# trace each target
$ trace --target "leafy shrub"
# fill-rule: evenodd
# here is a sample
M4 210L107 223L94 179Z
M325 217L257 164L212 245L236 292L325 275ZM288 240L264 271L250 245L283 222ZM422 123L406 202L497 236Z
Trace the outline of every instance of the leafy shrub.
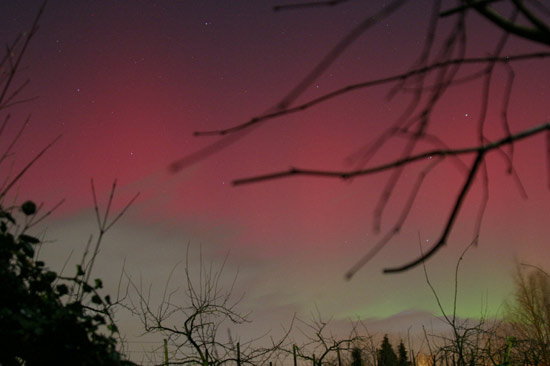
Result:
M17 234L19 228L14 217L17 208L7 209L0 208L0 365L8 366L15 365L132 365L133 363L123 360L123 356L116 350L116 339L117 329L111 316L109 296L101 297L97 292L102 286L101 280L96 279L92 285L84 280L85 271L78 265L75 277L63 277L48 269L44 262L34 259L35 249L40 243L39 239L24 232ZM36 212L36 205L28 200L18 208L23 215L32 217Z

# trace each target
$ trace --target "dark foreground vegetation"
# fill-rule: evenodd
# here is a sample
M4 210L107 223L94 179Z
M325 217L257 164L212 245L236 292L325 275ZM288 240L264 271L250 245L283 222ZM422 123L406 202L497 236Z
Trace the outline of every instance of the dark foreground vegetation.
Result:
M234 299L231 289L225 290L219 286L223 267L217 272L208 266L201 268L197 280L186 267L186 302L174 304L169 293L161 298L158 306L153 306L147 296L128 278L128 293L115 299L102 293L102 279L92 279L91 274L102 236L121 216L128 206L111 222L98 216L99 235L88 259L87 248L80 264L73 268L74 275L65 276L51 270L38 256L38 248L45 243L29 231L53 211L42 212L31 200L9 205L11 191L24 174L53 144L55 140L41 151L15 175L6 177L0 191L0 365L130 365L129 356L122 352L120 337L113 314L117 308L131 311L142 323L146 333L156 333L164 341L160 355L154 350L141 359L143 363L163 365L199 365L204 366L241 365L382 366L403 366L550 365L550 276L541 268L518 263L515 298L508 303L502 319L461 319L457 317L456 298L451 312L440 307L442 318L448 325L448 332L441 334L431 334L427 329L419 339L377 338L359 323L355 324L348 337L340 338L329 334L329 323L319 316L309 321L293 319L281 339L264 341L262 346L256 346L256 340L243 342L223 333L232 326L247 323L247 317L236 309L240 299ZM41 10L30 30L9 45L5 56L0 63L0 111L3 123L0 134L10 119L8 108L25 100L18 100L25 85L12 85L27 47L38 28ZM483 143L473 153L477 154L476 164L469 169L472 174L478 170L485 153L497 147ZM454 13L463 14L469 8L483 12L486 7L465 0L464 8L455 8ZM11 154L10 150L19 137L20 132L0 160L1 165ZM298 342L291 336L297 327L306 340ZM291 112L288 101L277 113L283 115ZM447 238L446 233L430 253L434 253ZM403 158L404 163L414 160L410 150ZM455 207L459 207L465 195L458 195ZM464 192L468 191L472 178L464 182ZM416 143L424 131L420 129L412 142ZM508 144L521 137L510 135ZM488 58L489 67L499 61ZM305 172L294 170L287 174L301 174ZM545 38L550 33L541 25ZM522 10L522 1L514 2ZM441 303L434 290L435 301ZM454 224L452 215L448 225ZM96 199L94 208L99 212ZM452 150L449 155L460 153ZM548 128L543 124L540 131Z
M0 354L0 365L10 366L15 365L128 365L133 363L123 361L124 357L117 350L116 332L117 328L111 317L109 296L102 297L96 292L102 288L102 281L97 279L91 284L85 280L85 273L81 266L77 267L75 275L71 277L63 277L48 269L45 263L35 258L36 249L40 244L40 240L25 233L25 226L30 222L36 213L36 205L28 200L20 206L0 208L0 343L2 350ZM18 213L24 216L19 220L27 223L19 225L15 218ZM102 326L108 332L99 332Z
M28 170L59 138L54 140L40 151L15 174L4 167L12 156L12 149L22 134L29 119L28 118L0 157L3 171L0 189L0 366L23 365L31 366L46 365L132 365L117 349L117 328L112 317L112 304L109 296L101 296L102 280L90 279L95 253L89 261L83 256L81 264L76 267L72 276L63 276L49 269L45 263L38 258L38 249L44 243L37 237L28 233L34 226L50 215L53 209L43 212L42 208L29 200L15 205L17 195L15 187ZM43 10L43 5L28 32L22 34L6 46L6 53L0 60L0 113L1 119L0 136L12 118L8 110L11 106L28 101L20 96L28 82L17 85L17 74L27 47L38 30L38 23Z
M413 336L407 324L403 324L402 333L389 335L371 334L366 326L360 321L353 324L348 335L344 337L332 335L330 320L324 320L319 313L309 320L303 320L298 317L292 320L285 333L280 339L264 339L259 342L263 346L256 346L258 340L244 341L232 335L225 336L225 330L246 322L246 316L238 312L230 290L226 291L219 284L223 266L217 271L212 271L212 265L205 265L196 277L192 276L187 265L185 269L186 275L185 299L181 304L172 300L171 295L161 299L157 306L152 306L136 287L130 298L137 296L137 301L131 301L135 314L139 314L146 332L156 334L166 341L162 347L152 348L142 361L148 364L240 365L369 366L451 366L550 365L550 276L540 268L518 263L516 272L514 298L504 305L504 310L499 318L460 319L457 315L457 299L455 294L452 310L448 311L442 307L438 294L434 291L434 300L440 305L441 315L433 321L446 323L446 329L435 332L424 327L420 335L417 328ZM457 263L456 276L466 250ZM433 289L427 273L427 285Z

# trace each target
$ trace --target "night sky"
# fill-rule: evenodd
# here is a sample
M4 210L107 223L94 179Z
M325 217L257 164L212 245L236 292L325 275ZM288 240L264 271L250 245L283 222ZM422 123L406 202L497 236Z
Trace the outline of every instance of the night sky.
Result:
M419 255L419 238L427 246L438 238L465 175L450 162L441 163L429 176L402 231L348 283L344 274L381 236L373 230L374 207L388 177L387 173L346 181L300 177L235 187L231 180L281 170L294 166L322 169L352 169L355 154L375 138L401 114L412 95L404 91L388 101L387 94L393 84L354 92L291 116L267 121L215 154L172 174L169 165L218 141L221 137L194 137L192 132L233 126L272 109L352 27L377 10L378 2L350 1L336 7L273 12L276 1L230 0L143 1L139 0L73 1L51 0L47 4L39 30L26 55L18 80L32 79L23 95L39 99L10 109L14 120L3 140L4 145L30 112L32 119L17 149L14 166L19 167L59 134L64 136L28 174L17 189L19 199L32 199L50 208L63 198L67 201L38 229L50 241L40 253L54 270L60 270L69 255L76 264L91 233L96 233L90 177L104 205L114 178L118 179L115 209L120 209L138 191L141 196L108 235L102 247L95 274L105 279L108 291L115 289L124 260L126 273L161 290L172 267L185 258L187 245L195 262L201 247L204 260L218 263L228 254L226 268L228 281L238 272L236 293L246 292L241 307L253 311L251 326L266 330L288 321L294 312L307 317L316 306L323 315L336 320L386 318L402 313L404 333L409 326L407 316L429 312L439 315L420 266L402 274L382 275L382 268L403 264ZM514 161L529 198L523 199L501 156L492 152L488 158L490 196L478 244L466 254L460 276L458 312L462 316L478 316L483 309L495 316L513 288L514 259L542 266L550 260L548 248L550 200L548 189L544 135L517 144ZM430 2L418 1L409 3L361 37L296 101L300 103L351 83L407 72L420 52L430 14ZM515 83L509 108L509 120L513 133L550 120L548 105L550 70L547 59L514 63ZM480 109L481 82L453 86L435 109L432 131L452 147L468 147L476 142L476 123ZM465 204L447 245L426 266L445 307L452 302L454 264L473 236L482 189L478 181ZM5 43L29 28L42 1L35 0L7 1L0 3L0 38ZM477 16L470 17L467 56L486 56L500 37L490 24ZM494 139L505 136L499 121L506 69L496 66L487 122L487 137ZM406 171L382 218L382 234L393 225L419 168L413 167ZM396 138L380 151L371 164L386 162L397 156L404 140ZM541 50L535 43L512 39L503 54ZM130 319L123 318L130 337L138 333Z

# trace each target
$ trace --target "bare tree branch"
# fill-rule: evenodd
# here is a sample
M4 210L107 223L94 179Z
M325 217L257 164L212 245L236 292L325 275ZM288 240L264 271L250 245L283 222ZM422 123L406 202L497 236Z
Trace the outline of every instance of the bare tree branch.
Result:
M395 0L384 7L375 15L369 16L353 29L335 45L319 63L304 78L282 101L277 104L277 109L282 110L286 109L310 86L340 57L343 52L371 27L392 14L403 5L408 0Z
M160 333L167 341L169 350L169 365L179 365L221 366L239 361L241 365L254 366L262 366L280 349L290 333L294 319L282 337L277 340L271 339L271 345L258 347L254 344L261 339L265 342L264 336L242 342L234 341L230 331L227 339L222 339L220 333L222 325L229 327L249 322L247 314L240 312L237 308L243 297L235 296L233 291L237 276L236 274L230 286L224 287L220 284L224 270L226 257L220 265L204 264L201 252L198 261L191 261L189 251L190 245L188 244L185 260L184 275L183 301L175 298L179 288L169 290L172 286L171 282L179 263L170 271L163 293L155 309L148 294L126 274L136 300L129 299L127 307L140 318L146 332L151 333ZM198 263L198 268L195 272L191 268L192 263Z
M247 121L222 129L193 132L195 136L226 136L213 144L172 164L170 170L176 172L226 147L262 123L306 110L361 89L390 84L388 100L400 93L408 93L411 97L398 118L376 138L350 155L347 160L354 168L343 170L292 168L233 180L233 185L242 185L295 176L322 177L348 180L387 171L389 176L378 199L374 212L374 231L380 231L384 211L397 186L402 182L404 170L416 163L425 162L427 166L419 174L413 187L401 208L401 212L391 228L345 275L349 279L399 232L407 217L424 180L434 166L449 157L464 174L464 180L454 200L437 242L418 258L402 266L384 269L386 273L401 272L422 263L438 251L448 240L463 203L467 198L480 170L481 198L474 231L475 243L479 236L490 193L486 154L494 150L504 159L507 169L523 197L528 197L514 165L514 145L522 140L546 132L546 146L548 182L550 188L550 121L536 122L541 124L513 133L508 114L515 78L513 64L522 61L549 58L550 52L545 51L516 54L505 54L512 35L545 47L550 44L550 27L547 22L550 8L535 0L530 3L519 0L512 0L501 6L501 0L461 0L456 7L442 11L442 0L433 0L424 44L418 57L406 71L388 76L350 84L296 105L297 99L362 35L381 19L394 14L407 0L395 0L375 14L366 18L343 37L327 53L274 108ZM434 122L434 111L451 87L473 81L479 81L481 94L478 118L474 126L478 145L462 148L450 148L430 130ZM476 13L487 19L500 33L493 49L489 50L488 56L468 57L466 18ZM500 124L505 136L496 139L487 135L486 124L495 94L496 69L501 64L506 74L500 107ZM384 163L368 166L369 161L395 138L405 138L398 156ZM345 0L319 0L275 6L275 10L334 6L346 2ZM431 143L435 148L418 152L421 141ZM469 166L465 166L460 157L475 154ZM512 10L507 16L502 15L497 9ZM467 66L473 66L466 72L460 72ZM441 22L449 27L442 30Z
M235 186L295 176L311 176L343 179L343 180L390 170L396 167L427 159L434 157L441 157L485 153L501 147L533 136L550 129L550 122L546 122L515 134L483 145L457 149L435 149L383 164L364 169L345 171L316 170L304 168L291 168L287 170L244 178L237 179L232 182Z
M481 4L474 0L463 0L464 3L473 8L479 13L495 24L498 27L510 33L525 39L531 40L541 44L550 45L550 32L546 25L542 26L539 24L544 24L539 20L535 20L529 19L537 24L536 28L529 28L520 24L515 23L504 17L496 11L485 4Z
M348 281L352 278L358 270L368 263L372 259L376 256L376 255L394 236L398 234L407 218L412 206L425 178L436 165L442 161L442 158L437 158L423 170L419 173L416 181L412 189L404 206L400 216L395 224L378 243L371 248L369 252L358 261L356 263L352 268L346 272L345 277Z
M275 11L290 10L307 8L318 7L328 7L338 5L348 1L349 0L328 0L326 1L314 1L302 3L298 3L282 5L277 5L273 7L274 12Z
M446 244L449 235L452 229L455 220L466 197L470 187L474 180L475 176L484 156L484 152L478 152L478 153L470 171L470 173L465 181L453 207L442 234L437 242L427 252L422 254L419 258L399 267L389 268L384 269L384 273L392 273L405 271L419 264L424 262L439 250L442 246Z
M194 132L194 136L221 136L239 131L250 127L264 121L273 119L303 111L324 102L356 90L385 84L409 78L416 75L425 73L452 65L465 64L509 63L519 61L530 60L540 58L546 58L550 57L550 52L538 52L508 56L453 59L412 70L404 73L383 78L352 84L323 95L302 104L290 108L277 111L254 117L248 121L225 129L208 131L198 131Z

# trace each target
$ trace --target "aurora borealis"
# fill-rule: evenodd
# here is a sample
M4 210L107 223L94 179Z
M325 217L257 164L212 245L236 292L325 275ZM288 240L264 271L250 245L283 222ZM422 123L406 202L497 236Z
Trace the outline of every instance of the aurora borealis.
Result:
M295 167L350 169L349 159L399 116L410 95L402 93L388 101L386 97L391 85L362 90L334 99L306 111L263 123L229 146L173 175L168 165L221 139L217 137L193 137L193 131L218 129L239 124L274 107L338 40L373 10L371 2L351 1L335 7L272 12L272 1L133 1L76 1L54 0L48 2L37 34L28 51L20 78L32 80L24 95L40 98L12 108L13 119L22 122L32 112L31 122L17 148L15 167L26 161L60 133L63 137L27 175L18 190L19 196L52 206L62 198L66 201L39 230L52 240L41 253L55 270L60 268L73 249L75 261L95 227L89 178L94 178L98 194L106 200L112 181L118 178L117 209L138 191L142 195L103 243L97 270L115 288L123 261L128 272L160 287L173 266L184 258L188 242L193 256L201 246L205 259L219 261L229 252L226 270L230 277L239 269L236 291L246 291L242 307L252 311L254 323L275 327L295 312L307 314L317 305L321 313L339 320L350 318L385 318L401 313L438 312L420 267L398 275L383 275L380 269L406 262L419 254L418 238L428 244L437 238L464 175L451 164L443 164L430 174L403 229L379 254L348 283L342 278L346 270L375 243L378 236L372 229L374 207L388 175L383 174L346 181L298 177L238 187L230 185L233 179ZM496 153L488 157L490 195L478 244L466 254L460 277L459 314L476 317L484 306L494 315L511 292L514 258L544 267L550 259L548 248L550 203L543 135L516 144L515 165L529 198L523 200L512 177L506 174L506 162ZM409 3L362 36L298 100L302 102L357 81L406 72L421 49L430 6L425 1ZM550 72L547 58L514 63L515 83L509 108L509 123L515 132L549 120L548 104ZM480 110L481 84L472 81L452 88L434 111L434 131L452 148L475 144L475 122ZM464 206L447 245L426 266L444 300L451 301L455 261L472 239L481 191L478 183ZM0 6L0 36L5 43L30 26L41 0L4 1ZM498 37L492 25L473 15L468 53L484 56ZM498 120L506 70L497 68L487 124L487 135L494 139L504 135ZM391 198L383 218L383 230L391 228L414 176L414 168ZM503 53L527 52L543 48L526 41L512 40ZM376 164L391 159L402 142L394 140L375 157ZM14 121L7 136L18 128Z

